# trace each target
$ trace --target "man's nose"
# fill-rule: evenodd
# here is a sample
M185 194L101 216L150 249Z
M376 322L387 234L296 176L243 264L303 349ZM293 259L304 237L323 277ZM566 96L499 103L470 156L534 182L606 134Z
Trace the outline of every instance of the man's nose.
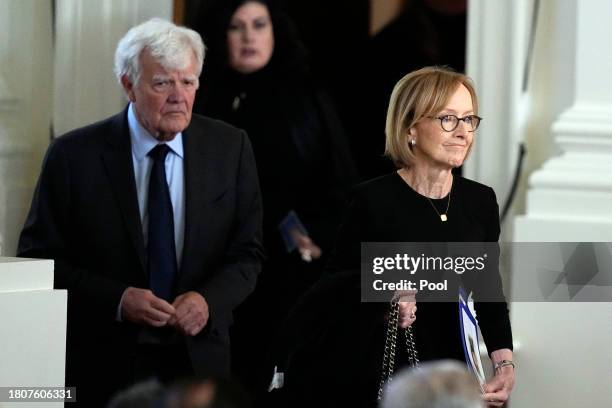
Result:
M167 99L169 103L179 103L183 101L185 97L185 94L186 90L179 83L175 83L168 95Z

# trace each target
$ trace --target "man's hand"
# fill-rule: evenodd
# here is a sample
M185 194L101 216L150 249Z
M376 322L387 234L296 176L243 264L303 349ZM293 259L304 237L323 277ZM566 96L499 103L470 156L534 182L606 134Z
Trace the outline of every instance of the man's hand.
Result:
M488 407L501 407L506 403L514 386L515 380L514 366L504 366L497 370L496 371L494 377L489 380L484 386L484 393L483 397ZM502 349L491 352L491 357L494 363L504 360L512 360L512 351L508 349Z
M196 292L190 291L178 296L175 300L172 305L177 312L169 319L168 324L185 334L191 336L197 335L207 324L209 317L209 310L208 305L203 296Z
M121 309L122 319L136 323L156 327L161 327L166 325L171 317L175 314L175 308L164 300L155 296L151 290L130 287L125 290L121 303Z

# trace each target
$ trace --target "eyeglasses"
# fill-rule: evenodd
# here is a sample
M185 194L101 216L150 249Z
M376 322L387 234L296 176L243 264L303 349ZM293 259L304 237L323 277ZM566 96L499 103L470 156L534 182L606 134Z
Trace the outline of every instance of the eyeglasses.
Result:
M463 121L468 127L468 131L472 132L476 130L482 120L482 118L476 115L468 115L462 118L455 115L444 115L437 117L428 117L430 118L439 120L441 126L444 131L451 132L455 130L458 127L459 121Z

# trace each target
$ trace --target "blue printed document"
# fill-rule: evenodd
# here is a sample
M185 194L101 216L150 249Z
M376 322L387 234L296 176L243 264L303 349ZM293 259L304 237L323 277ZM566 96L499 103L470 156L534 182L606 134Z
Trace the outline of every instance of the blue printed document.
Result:
M289 253L296 249L298 246L296 236L297 234L301 234L308 237L308 233L306 229L295 212L292 209L287 215L280 223L278 227L280 232L287 251Z
M480 356L478 330L478 324L468 304L468 298L463 289L461 287L459 295L459 314L462 344L468 369L476 376L481 386L481 390L486 381L482 363Z

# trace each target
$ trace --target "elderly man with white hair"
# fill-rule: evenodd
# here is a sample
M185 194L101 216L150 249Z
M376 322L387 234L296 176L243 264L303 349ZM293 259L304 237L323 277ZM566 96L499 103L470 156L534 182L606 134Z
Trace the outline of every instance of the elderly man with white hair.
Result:
M398 373L386 387L380 408L484 408L481 391L475 377L467 371L464 365L452 360L444 360L425 364L415 369L406 369Z
M205 47L198 33L155 18L133 28L118 43L115 59L115 73L129 100L128 106L115 116L59 137L48 149L33 201L19 241L18 256L55 259L55 287L68 289L67 386L77 386L77 404L88 408L104 406L110 394L142 379L154 377L163 382L187 375L228 376L230 367L229 329L233 310L253 291L262 260L261 231L261 202L257 174L251 146L245 133L219 121L191 114L204 58Z

